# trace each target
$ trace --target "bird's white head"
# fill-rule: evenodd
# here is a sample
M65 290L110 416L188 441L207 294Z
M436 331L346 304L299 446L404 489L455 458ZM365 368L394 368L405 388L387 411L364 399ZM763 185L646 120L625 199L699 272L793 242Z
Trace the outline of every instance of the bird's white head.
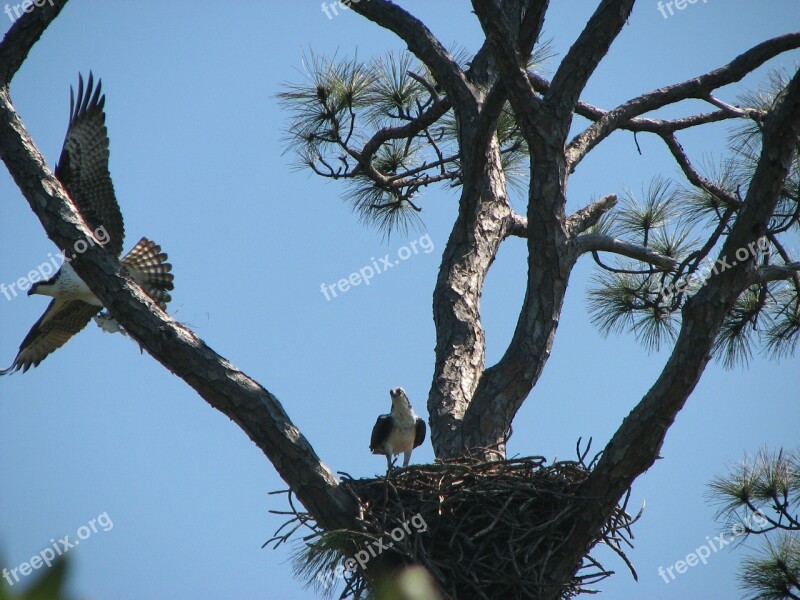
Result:
M392 402L392 404L398 408L405 408L410 407L410 403L408 399L407 395L403 388L398 387L390 389L390 395Z
M44 295L54 297L56 296L58 291L57 287L52 278L48 280L36 282L31 285L27 292L27 296L36 295Z

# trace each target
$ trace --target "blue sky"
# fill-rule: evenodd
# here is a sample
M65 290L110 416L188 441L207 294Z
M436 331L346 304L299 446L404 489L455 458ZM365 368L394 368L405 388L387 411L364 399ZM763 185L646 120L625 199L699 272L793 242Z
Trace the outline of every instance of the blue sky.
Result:
M388 389L402 385L423 417L432 372L434 339L430 300L441 252L457 210L454 192L431 188L423 198L425 230L387 239L360 224L341 197L343 187L294 169L282 141L287 119L274 98L284 81L303 81L302 54L309 51L365 58L404 47L395 37L347 11L329 20L317 2L113 3L83 0L70 3L37 44L12 84L12 99L27 128L52 166L58 157L67 122L70 86L91 69L103 80L111 148L111 172L126 223L126 251L144 234L168 251L177 281L170 311L219 352L274 393L332 470L368 477L383 471L384 458L368 454L368 435L377 415L389 408ZM12 568L105 513L112 523L71 550L70 590L80 599L239 598L313 598L290 574L288 549L260 549L283 520L267 511L286 508L284 497L267 495L286 486L243 432L125 337L103 333L93 324L34 370L0 380L0 561ZM707 481L760 445L795 447L800 419L796 356L779 364L757 357L748 368L727 372L712 363L667 437L660 461L636 483L631 505L648 504L630 554L641 579L636 584L616 558L606 560L619 574L599 586L609 598L685 599L738 596L734 574L744 552L726 547L667 585L657 574L720 532L707 499ZM646 352L629 336L603 338L588 320L585 290L593 268L586 258L574 272L551 358L540 381L515 421L509 453L573 459L576 439L592 437L598 451L659 374L667 355ZM715 69L760 41L787 32L800 23L800 5L794 0L747 2L699 1L664 19L653 0L641 1L583 98L607 109L635 95ZM569 210L602 195L640 189L655 175L677 176L677 169L659 140L640 135L641 157L629 135L614 135L587 158L569 182ZM0 174L0 282L10 284L57 252L4 168ZM510 338L524 291L525 244L515 239L504 244L487 280L481 303L490 363L499 357ZM481 42L480 28L467 2L402 2L422 18L447 46L455 43L474 51ZM23 337L48 304L44 297L0 298L0 364L10 364ZM371 281L328 301L319 289L428 234L434 250L413 255ZM590 15L594 2L552 3L545 32L561 57ZM726 128L717 126L679 136L692 158L719 156ZM796 68L800 53L773 60L769 66ZM434 459L428 442L414 453L415 463ZM741 89L732 87L719 95L732 102ZM744 82L752 86L765 79L764 69ZM3 30L12 23L0 13Z

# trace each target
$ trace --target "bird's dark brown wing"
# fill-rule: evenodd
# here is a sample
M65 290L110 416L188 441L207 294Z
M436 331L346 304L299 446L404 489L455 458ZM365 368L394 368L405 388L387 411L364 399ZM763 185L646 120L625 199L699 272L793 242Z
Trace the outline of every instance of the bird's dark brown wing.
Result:
M8 369L0 370L0 376L22 369L23 373L32 366L36 366L51 353L62 346L74 335L84 328L95 314L100 311L101 307L94 306L79 300L64 301L54 298L40 319L33 326L21 344L19 351L13 363Z
M392 424L392 418L388 413L383 415L379 416L372 431L370 445L370 449L373 453L378 454L384 453L382 447L379 445L385 440L386 440L391 432Z
M424 420L420 418L417 418L416 423L416 428L414 445L413 447L415 448L419 446L424 442L426 435L426 424Z
M70 120L61 154L55 172L56 176L66 189L88 226L94 231L103 226L109 239L104 247L116 257L120 256L123 246L124 228L122 215L116 199L108 167L109 157L109 141L105 124L104 104L105 96L101 94L101 82L95 87L91 72L86 87L81 76L79 80L77 99L70 88Z

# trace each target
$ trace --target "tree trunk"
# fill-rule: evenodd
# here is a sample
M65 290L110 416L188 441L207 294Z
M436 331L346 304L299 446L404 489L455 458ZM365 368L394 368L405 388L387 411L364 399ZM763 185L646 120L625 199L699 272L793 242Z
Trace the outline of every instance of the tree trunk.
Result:
M435 369L428 404L430 416L432 445L437 458L449 458L463 454L462 420L483 372L485 360L485 336L480 317L480 295L487 273L508 230L512 211L508 203L505 176L501 165L497 140L493 135L488 147L475 162L465 162L463 168L465 173L459 213L443 253L442 262L433 296L433 311L436 330ZM475 138L480 132L465 128L460 136Z

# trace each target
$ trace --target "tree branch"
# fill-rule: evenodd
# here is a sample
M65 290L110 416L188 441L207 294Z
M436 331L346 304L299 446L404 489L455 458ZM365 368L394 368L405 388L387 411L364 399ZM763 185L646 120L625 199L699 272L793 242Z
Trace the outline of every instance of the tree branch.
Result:
M571 117L579 98L589 79L599 63L606 54L630 15L635 0L603 0L598 7L577 39L561 62L552 80L550 88L544 98L544 104L551 108L561 137L565 140L568 133Z
M755 261L753 257L711 276L700 290L686 302L683 310L681 330L672 353L659 378L622 424L606 447L597 465L578 492L587 499L585 510L579 511L573 528L561 547L561 553L550 565L553 582L566 581L578 564L590 538L587 533L598 532L618 501L636 478L653 465L658 456L667 432L697 383L710 357L715 339L725 318L741 293L750 283L756 270ZM720 257L733 256L737 249L745 248L763 235L785 183L800 134L800 71L779 96L773 109L765 120L762 151L742 207L720 252Z
M464 73L459 66L429 29L420 21L402 8L388 0L370 0L351 4L350 8L380 26L394 33L406 43L410 51L424 64L430 69L437 82L444 88L451 100L456 104L473 102L473 96Z
M567 146L567 156L571 172L592 148L631 118L679 101L692 98L707 99L713 90L738 81L768 60L786 51L800 47L800 33L793 33L777 37L757 45L739 56L725 66L698 77L644 94L623 104L607 113L602 119L575 137Z
M386 142L395 139L406 139L415 136L440 119L451 107L450 99L442 98L429 107L421 116L404 125L396 127L385 127L377 131L367 142L359 153L358 159L364 164L371 162L376 151Z
M515 212L511 212L509 216L509 224L506 230L506 236L512 236L524 238L528 238L528 225L527 218Z
M695 186L711 194L729 206L734 208L739 207L741 203L736 196L703 176L694 168L685 153L682 147L673 134L661 133L660 136L663 140L688 180Z
M434 375L428 402L431 425L431 439L437 457L442 458L461 455L462 419L484 366L485 356L485 335L480 316L480 296L486 276L501 243L507 236L512 219L502 172L499 148L494 135L481 161L464 161L465 179L459 203L459 212L444 250L433 296L433 313L436 335ZM467 135L475 134L473 123L466 125Z
M479 81L488 89L479 113L476 131L480 133L474 144L475 148L482 148L496 132L497 120L509 95L506 83L500 76L503 71L513 67L508 65L502 66L498 64L502 57L498 57L496 48L497 42L487 36L481 50L477 53L467 74L468 78L480 77ZM550 0L505 0L502 4L502 11L494 11L499 16L492 19L493 26L501 27L503 32L501 36L505 42L516 39L516 52L526 65L544 24L545 16ZM534 96L531 100L535 105L539 105L539 99ZM479 4L481 8L485 8L483 4Z
M532 109L541 104L527 76L526 57L521 54L511 27L504 13L498 11L493 3L480 0L472 0L473 8L479 19L501 73L505 90L513 107L523 133L533 153L543 154L545 150L539 129L539 112ZM547 3L543 2L541 6L541 24Z
M7 86L28 55L29 51L47 27L58 16L68 0L52 0L40 6L36 6L31 12L27 12L13 23L0 44L0 87Z
M758 268L751 280L753 284L761 284L773 281L792 279L796 277L800 274L800 262L794 262L786 265L768 265Z
M512 339L501 359L493 366L483 371L463 420L463 450L478 448L484 445L481 440L498 440L498 450L503 451L513 418L540 375L549 356L570 274L577 256L566 229L564 211L567 171L563 151L564 141L571 117L571 111L560 120L554 117L558 109L546 106L537 98L510 27L504 19L496 17L489 4L474 0L473 7L493 48L508 96L530 150L531 181L527 206L528 277L526 294Z
M357 507L354 500L338 483L336 477L321 461L273 395L212 350L200 339L160 310L122 270L118 262L100 245L90 245L71 264L79 275L132 337L157 360L196 390L208 403L238 424L265 454L320 525L326 528L354 527ZM91 233L57 179L53 176L14 110L4 85L0 90L0 156L51 240L60 248L74 247L75 241L90 238ZM0 57L22 52L23 57L47 25L43 13L52 20L59 10L48 10L46 5L22 16L15 27L32 32L36 23L40 29L37 35L30 34L24 38L7 36L0 45ZM13 69L5 68L5 77L13 76Z
M585 234L577 237L576 242L578 255L590 252L606 251L647 263L668 271L674 271L678 265L677 261L670 257L662 255L648 247L623 241L608 235L596 234Z
M773 245L785 264L784 266L792 263L792 258L783 246L774 233L768 232L767 234L767 238ZM796 272L790 275L799 299L800 297L800 272Z
M566 220L566 227L568 234L572 237L576 236L596 224L605 213L613 208L617 203L617 195L611 194L596 201L577 211Z
M669 133L709 123L718 122L743 116L727 110L720 110L710 113L705 113L669 120L638 117L632 117L620 122L617 129L636 132ZM578 101L575 108L575 114L594 122L604 119L610 112L583 101ZM536 92L543 95L550 89L550 82L540 75L529 72L528 77Z

